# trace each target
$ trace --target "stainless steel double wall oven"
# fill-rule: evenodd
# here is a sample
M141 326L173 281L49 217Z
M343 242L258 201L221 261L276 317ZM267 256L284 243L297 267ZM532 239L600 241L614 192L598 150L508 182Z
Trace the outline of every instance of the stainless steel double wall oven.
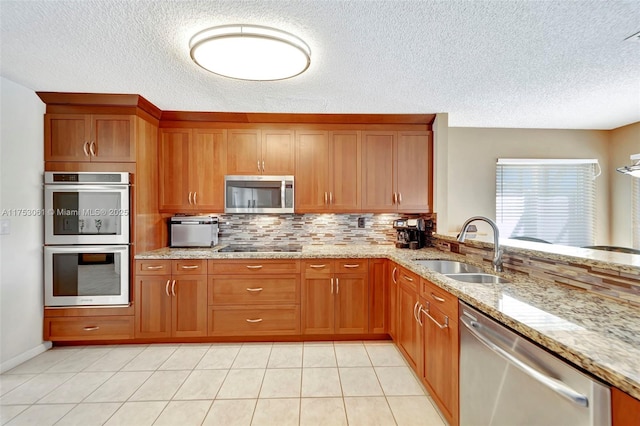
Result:
M45 306L114 305L124 305L129 303L130 198L130 181L128 173L84 172L45 172L44 179L45 232L44 243L44 276Z

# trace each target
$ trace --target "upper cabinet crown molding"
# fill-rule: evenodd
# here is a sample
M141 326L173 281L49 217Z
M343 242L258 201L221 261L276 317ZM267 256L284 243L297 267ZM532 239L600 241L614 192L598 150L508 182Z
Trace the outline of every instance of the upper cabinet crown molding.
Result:
M162 112L161 110L142 96L134 94L104 94L82 93L48 92L35 92L47 106L46 113L76 113L81 112L85 113L126 114L135 114L141 110L155 120L160 120Z

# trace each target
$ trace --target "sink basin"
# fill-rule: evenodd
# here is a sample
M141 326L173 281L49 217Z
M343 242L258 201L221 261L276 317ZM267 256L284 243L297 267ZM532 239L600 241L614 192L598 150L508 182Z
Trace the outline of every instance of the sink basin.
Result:
M448 260L415 260L415 263L433 270L433 271L444 274L473 273L477 273L482 272L482 269L476 266L463 263L458 261Z
M458 281L466 282L471 283L490 284L503 283L509 283L510 281L501 277L494 275L482 273L453 273L451 274L445 274L446 276Z

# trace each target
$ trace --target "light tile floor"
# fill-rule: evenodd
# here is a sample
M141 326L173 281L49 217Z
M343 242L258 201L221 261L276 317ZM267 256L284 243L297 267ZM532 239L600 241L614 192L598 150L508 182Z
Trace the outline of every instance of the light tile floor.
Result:
M133 426L156 425L277 425L326 426L353 425L445 425L440 414L392 342L307 342L303 343L280 343L141 345L62 347L51 349L0 376L0 425L122 425Z

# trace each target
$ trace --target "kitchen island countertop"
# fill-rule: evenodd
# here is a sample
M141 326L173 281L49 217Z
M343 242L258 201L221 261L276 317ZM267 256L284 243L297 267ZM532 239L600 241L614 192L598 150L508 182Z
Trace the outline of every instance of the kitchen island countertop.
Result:
M551 283L533 278L524 274L504 272L499 274L511 283L479 284L460 282L424 267L413 261L419 259L449 259L462 261L480 266L488 273L493 273L488 263L483 265L473 262L461 255L444 252L431 248L416 250L397 249L391 245L305 245L300 252L239 252L219 253L220 246L209 249L182 249L164 248L135 255L136 259L300 259L327 258L387 258L441 287L464 301L572 363L640 400L640 310L635 306L566 285Z

